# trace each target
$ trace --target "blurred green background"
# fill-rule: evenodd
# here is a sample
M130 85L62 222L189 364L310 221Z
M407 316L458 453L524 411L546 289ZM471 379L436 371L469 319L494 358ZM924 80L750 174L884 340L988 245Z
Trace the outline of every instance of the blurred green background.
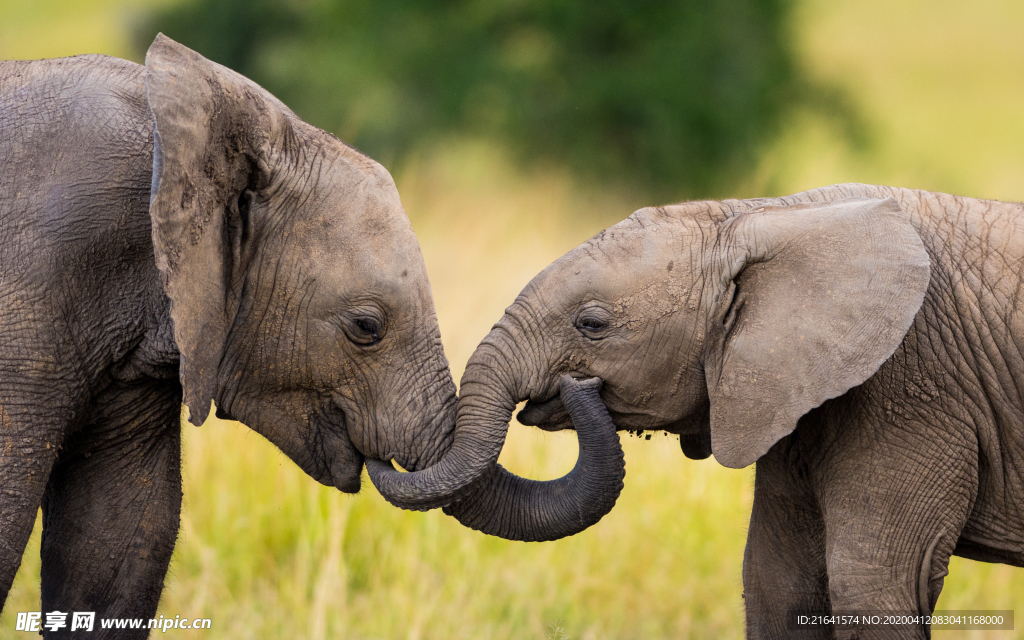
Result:
M439 2L416 0L0 0L0 58L35 58L100 52L139 61L158 29L251 77L278 95L301 116L361 148L391 169L424 251L446 347L456 381L472 349L526 282L553 259L638 207L687 198L779 195L842 181L881 183L1008 200L1024 200L1024 4L1014 0L703 0L699 2L522 0ZM550 544L509 543L467 530L439 512L406 513L387 506L367 481L361 495L348 497L314 483L269 444L240 425L211 419L203 428L185 427L185 503L179 540L159 613L213 619L212 630L168 632L182 638L521 639L743 638L741 559L752 494L752 470L735 471L683 458L676 439L657 433L649 440L623 436L627 459L626 488L614 511L584 534ZM939 608L1024 610L1024 570L954 559ZM566 472L576 458L572 435L543 433L514 423L501 461L520 474L546 479ZM0 638L13 637L15 612L38 609L38 529L0 620ZM944 638L1010 638L1014 632L941 632Z

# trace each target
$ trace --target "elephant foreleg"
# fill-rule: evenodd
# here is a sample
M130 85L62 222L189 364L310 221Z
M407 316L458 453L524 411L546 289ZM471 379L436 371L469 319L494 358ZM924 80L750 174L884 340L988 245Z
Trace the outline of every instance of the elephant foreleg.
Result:
M977 489L976 454L970 453L970 443L955 433L933 438L924 430L906 429L900 434L911 443L898 448L887 442L848 450L842 465L830 465L830 473L822 476L822 491L827 497L826 515L828 572L833 613L858 612L881 616L893 614L896 620L916 620L914 616L931 614L942 588L950 556L975 500ZM836 631L839 639L924 639L930 637L930 628L923 623L887 624L883 621Z
M0 609L5 603L33 528L38 510L57 452L66 418L55 414L41 415L32 411L38 405L24 398L29 394L18 394L18 403L12 402L13 395L2 392L8 388L0 385Z
M180 446L180 389L172 385L119 388L116 383L98 402L97 418L86 428L71 437L51 475L43 503L44 520L41 575L43 611L96 612L96 637L147 637L148 630L100 630L100 618L153 618L178 531L181 500ZM70 633L70 625L52 636Z
M757 462L754 502L744 559L743 577L748 639L791 639L812 640L833 638L831 627L823 625L796 626L796 616L800 614L826 613L830 610L826 570L824 525L813 494L798 477L789 460L785 459L786 440Z

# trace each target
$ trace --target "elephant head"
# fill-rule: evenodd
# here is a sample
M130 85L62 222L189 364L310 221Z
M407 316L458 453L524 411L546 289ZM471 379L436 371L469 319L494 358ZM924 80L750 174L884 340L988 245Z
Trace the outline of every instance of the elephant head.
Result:
M920 307L929 281L929 258L915 228L895 200L850 199L838 202L750 201L702 202L643 209L558 259L529 283L474 354L465 373L459 421L475 410L466 395L502 398L506 405L528 398L518 421L552 430L571 426L559 389L561 377L599 377L605 382L600 396L619 430L661 429L680 434L683 451L696 459L714 454L723 465L736 468L750 465L795 427L801 415L867 380L897 349ZM586 426L583 418L573 420L578 431Z
M313 478L347 492L358 491L364 458L394 459L412 470L436 462L451 442L456 406L455 390L441 344L430 289L420 249L388 171L329 134L303 122L283 104L253 82L160 35L145 58L147 95L154 125L154 153L150 208L156 262L170 303L174 338L180 353L180 377L192 423L202 424L215 400L218 416L238 419L269 439Z
M457 398L443 350L422 255L390 175L380 165L330 135L301 121L283 104L253 82L160 35L147 53L147 95L154 122L154 162L150 209L157 266L170 302L174 336L180 355L180 376L192 423L202 424L214 401L219 415L240 420L268 438L316 480L349 492L358 491L364 461L382 494L397 505L422 509L447 505L472 493L479 518L508 518L508 511L493 508L493 494L473 487L492 486L483 475L520 496L513 504L547 525L531 534L484 525L486 531L523 539L562 537L586 527L610 509L621 486L623 460L614 429L596 394L599 382L564 381L566 403L582 422L580 468L561 481L534 484L507 474L496 465L512 404L500 425L483 428L455 415ZM400 474L389 464L392 459L413 473ZM464 385L467 398L474 398L474 383ZM403 489L416 495L412 503L403 499Z

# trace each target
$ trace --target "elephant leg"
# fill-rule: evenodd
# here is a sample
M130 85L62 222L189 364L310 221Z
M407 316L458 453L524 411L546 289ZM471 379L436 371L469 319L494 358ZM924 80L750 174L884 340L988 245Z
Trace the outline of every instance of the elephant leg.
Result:
M148 631L100 630L100 618L153 618L178 532L181 501L180 443L180 388L175 384L124 386L116 383L98 399L96 415L88 427L72 435L52 473L43 502L42 576L42 611L95 612L97 637L146 637ZM70 634L70 614L67 626L51 636Z
M5 602L21 562L25 547L31 534L48 479L51 472L67 421L67 416L53 414L41 415L34 410L46 404L33 401L30 394L17 393L18 403L10 402L11 394L5 392L10 388L0 382L0 609Z
M861 436L859 447L847 446L841 460L826 464L820 476L827 535L828 580L833 613L858 612L882 616L889 614L928 615L932 612L940 593L950 557L976 499L978 483L977 456L970 434L947 433L940 437L925 429L901 428L898 436L872 442ZM931 629L923 624L888 625L862 622L857 626L836 631L837 639L929 639ZM899 427L885 425L891 433Z
M753 639L824 639L833 637L831 628L826 626L795 627L797 614L829 613L828 586L826 572L824 524L813 493L801 477L799 460L794 460L788 439L784 439L758 461L756 469L754 501L744 559L743 576L747 629L747 637Z

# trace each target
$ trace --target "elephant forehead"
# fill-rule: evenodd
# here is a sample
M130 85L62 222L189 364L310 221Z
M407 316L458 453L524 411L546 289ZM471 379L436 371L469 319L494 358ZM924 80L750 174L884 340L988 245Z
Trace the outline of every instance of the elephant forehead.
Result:
M390 177L382 168L379 173L360 168L355 179L334 184L328 189L320 205L295 221L293 228L294 237L289 244L298 255L300 263L315 268L319 265L325 270L348 274L347 278L395 281L404 279L410 282L424 279L426 273L419 244Z
M364 251L389 251L394 242L416 241L393 180L387 170L374 161L352 150L336 139L332 138L312 155L312 159L302 167L302 178L292 182L286 199L294 208L287 214L291 219L291 225L302 239L308 239L315 248L349 246Z
M543 291L560 291L565 295L592 293L611 302L636 297L641 289L647 292L644 297L649 298L664 294L668 282L674 282L672 296L677 297L678 289L689 290L689 285L679 283L694 273L688 253L681 251L680 239L672 225L640 224L632 217L602 232L558 259L534 279L533 285Z
M641 270L667 268L669 260L677 265L679 257L687 259L703 246L706 236L698 222L688 216L671 214L662 209L646 208L637 211L624 220L602 231L566 255L567 259L584 263L588 260L615 269L626 268Z
M319 284L333 291L357 291L374 292L393 297L414 295L417 299L429 294L425 265L418 245L413 237L411 241L398 237L371 237L366 238L366 243L336 242L323 243L313 251L299 251L297 256L301 271L313 276Z
M405 308L417 313L432 307L425 266L417 240L404 214L400 210L396 215L382 216L377 212L348 216L330 215L330 223L308 219L287 232L288 237L282 239L286 258L267 257L279 265L274 269L280 280L282 268L295 269L294 273L286 273L286 280L306 290L312 283L313 300L326 311L357 298L377 299L396 312Z
M692 294L692 289L684 283L669 277L638 282L634 287L629 288L618 297L610 300L616 313L633 317L638 320L664 317L685 310L696 311L698 298Z

